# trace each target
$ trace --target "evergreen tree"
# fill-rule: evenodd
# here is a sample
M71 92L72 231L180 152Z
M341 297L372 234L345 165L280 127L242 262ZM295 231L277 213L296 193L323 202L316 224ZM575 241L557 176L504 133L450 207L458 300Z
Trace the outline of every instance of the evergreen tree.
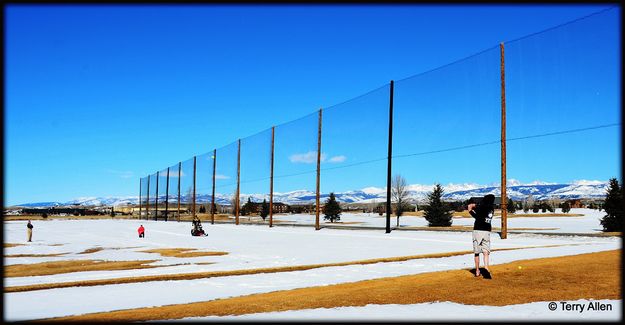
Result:
M441 200L444 190L440 184L436 184L432 192L428 193L427 197L428 199L428 204L424 211L424 216L427 221L429 226L451 226L452 222L452 213L449 208L447 204Z
M562 207L561 208L563 213L567 213L569 212L571 208L570 209L570 205L566 200L562 205Z
M250 197L248 197L248 201L241 207L241 214L242 216L246 216L251 213L253 204Z
M340 215L342 211L342 210L339 204L336 200L334 193L330 193L330 196L326 202L324 208L323 206L324 220L329 220L332 222L340 220Z
M624 210L623 207L623 187L620 186L616 178L612 178L609 182L609 187L603 208L607 214L603 217L600 223L603 227L603 231L608 232L622 231L623 227Z
M514 203L512 199L509 198L508 201L507 205L507 209L508 213L514 214L516 212L516 208Z
M540 211L540 207L539 205L535 203L532 207L532 212L534 213L538 213Z
M265 220L269 213L269 206L265 199L264 199L262 203L260 214L261 218L264 220Z
M547 203L543 202L540 205L540 209L541 209L543 213L547 212Z
M113 217L115 216L114 207L111 207L111 212L110 216Z

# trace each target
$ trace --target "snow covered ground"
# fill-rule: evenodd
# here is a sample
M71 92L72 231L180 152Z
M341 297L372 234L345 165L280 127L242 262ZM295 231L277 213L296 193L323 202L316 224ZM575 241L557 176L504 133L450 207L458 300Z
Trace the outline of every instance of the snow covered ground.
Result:
M369 305L362 307L344 307L328 309L324 308L303 310L242 315L238 316L185 318L184 321L307 321L374 321L378 322L399 321L489 321L551 321L577 321L581 320L606 321L616 321L620 320L622 302L618 300L578 300L566 302L572 304L583 304L586 309L589 303L598 303L603 304L611 310L602 311L585 309L581 312L577 310L564 311L561 303L557 304L557 309L553 311L548 309L549 302L538 302L500 307L496 306L466 305L449 302L443 302L401 305L394 304L384 305Z
M21 243L27 245L5 248L5 255L67 253L56 257L4 257L5 265L81 259L120 260L160 260L152 264L165 266L152 269L80 272L43 276L4 278L4 287L148 275L191 273L207 271L219 271L353 261L376 258L471 250L471 232L394 231L390 235L378 230L314 229L302 227L269 227L257 225L204 224L208 237L191 237L189 223L138 220L109 219L105 220L54 220L34 222L33 243L25 243L25 221L4 222L4 243ZM112 310L194 302L258 293L444 270L468 268L472 266L471 254L451 257L420 259L396 262L327 267L301 271L218 277L196 280L186 280L65 288L4 294L6 320L26 320ZM570 255L622 248L621 238L617 237L547 236L529 234L511 234L507 240L501 240L496 234L491 237L493 248L522 248L517 250L494 252L491 259L492 265L542 257ZM200 251L224 251L228 255L185 258L168 257L141 251L155 248L194 248ZM366 306L361 313L350 309L328 310L327 318L351 318L354 312L364 316L378 308L399 308L403 310L410 306ZM522 313L535 307L498 307L511 309L506 312L512 317L515 312ZM146 238L137 238L136 229L142 223L146 229ZM437 310L470 308L474 306L456 306L441 304ZM93 247L102 247L100 251L88 254L78 254ZM275 313L277 319L300 316ZM415 313L425 306L414 305ZM264 318L258 315L248 315L254 319ZM557 247L534 247L548 245L562 245ZM90 298L76 303L81 296Z
M582 214L583 216L549 217L539 217L544 213L540 212L535 214L530 211L531 217L517 217L513 214L509 214L508 223L508 227L509 231L545 233L602 233L602 227L599 220L605 215L605 212L593 209L577 208L579 209L573 209L567 214L571 215ZM342 213L340 223L332 223L324 221L322 216L320 222L324 225L330 224L334 226L365 227L385 227L385 216L380 216L376 213ZM292 215L280 215L274 216L275 219L286 223L304 224L313 225L315 221L315 216L308 214L296 214ZM414 216L402 216L400 219L400 227L426 227L428 224L426 218ZM454 217L452 226L473 226L474 218ZM492 227L501 227L501 218L497 216L493 220ZM396 216L391 217L391 226L396 227ZM556 209L555 213L561 213L561 209ZM519 210L519 214L524 213Z

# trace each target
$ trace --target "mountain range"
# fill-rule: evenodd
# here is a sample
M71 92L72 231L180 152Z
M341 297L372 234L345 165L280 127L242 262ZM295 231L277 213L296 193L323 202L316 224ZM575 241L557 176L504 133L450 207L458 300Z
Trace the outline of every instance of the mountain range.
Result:
M525 200L530 194L535 200L554 199L601 199L605 197L608 189L608 182L598 181L576 181L570 184L557 184L541 182L536 182L528 184L521 184L513 180L509 180L507 190L507 196L516 201ZM131 204L138 204L139 196L126 196L124 197L84 197L65 202L40 202L20 204L19 207L93 206L121 206ZM443 199L450 201L466 200L472 197L479 197L489 194L500 195L499 186L492 186L473 184L449 184L443 185L444 191ZM348 203L367 203L386 202L386 188L368 187L364 189L335 193L336 198L339 202ZM315 203L315 192L303 190L281 193L274 193L274 202L282 202L290 205ZM425 185L415 184L407 186L408 197L411 202L422 203L426 201L428 193L432 191L434 185ZM254 202L260 202L264 199L268 199L268 195L262 194L247 194L241 193L241 201L245 202L249 198ZM216 204L230 205L231 194L215 194ZM207 203L211 201L211 194L196 194L196 203ZM191 202L191 197L184 195L180 197L183 203ZM169 203L177 203L177 195L170 196ZM323 192L320 196L321 200L325 200L330 194ZM164 200L164 194L159 200Z

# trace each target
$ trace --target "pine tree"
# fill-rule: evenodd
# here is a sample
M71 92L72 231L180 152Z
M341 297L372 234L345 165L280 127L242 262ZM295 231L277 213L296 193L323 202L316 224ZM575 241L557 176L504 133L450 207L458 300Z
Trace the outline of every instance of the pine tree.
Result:
M260 215L263 220L265 220L269 213L269 206L265 199L264 199L262 203Z
M512 199L508 199L507 208L508 213L514 214L516 212L516 208L514 203Z
M427 197L428 199L428 204L424 211L424 216L427 221L429 226L451 226L452 222L452 213L449 208L447 204L441 200L444 190L440 184L436 184L432 192L428 193Z
M623 187L620 186L616 178L612 178L609 182L609 187L603 208L607 214L603 217L600 223L603 227L603 231L608 232L622 231L623 227L624 210L623 209Z
M569 212L571 208L570 209L570 205L566 200L562 205L561 209L562 213L567 213Z
M334 193L330 193L330 195L323 208L324 218L324 220L329 220L332 222L340 220L340 215L342 211L341 207L340 206L336 200Z
M250 197L248 197L248 201L241 207L241 214L242 216L246 216L251 213L253 204Z

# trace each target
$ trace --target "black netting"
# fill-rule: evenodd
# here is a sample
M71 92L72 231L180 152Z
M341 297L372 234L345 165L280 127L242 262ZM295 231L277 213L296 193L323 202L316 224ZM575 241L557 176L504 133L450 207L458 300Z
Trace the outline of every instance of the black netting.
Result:
M147 205L148 181L148 177L144 177L139 181L141 182L140 187L140 218L145 218L147 215Z
M328 202L330 193L334 194L343 211L338 221L322 213L321 221L328 224L337 222L354 226L366 224L362 220L352 218L357 214L368 213L367 218L376 218L378 206L383 204L386 200L387 159L388 155L388 131L390 86L386 85L356 98L323 110L322 123L321 203L322 207Z
M620 157L619 147L620 121L620 73L621 69L619 24L620 16L617 9L612 9L536 34L506 43L505 52L508 145L508 178L518 183L524 183L540 181L562 185L578 180L604 180L606 173L614 177L619 177ZM529 193L513 193L520 199Z
M318 126L318 113L313 113L297 120L280 125L275 127L274 174L274 222L279 223L298 222L308 224L315 224L316 173Z
M427 194L433 190L435 184L441 184L445 192L444 199L450 201L460 201L468 199L472 194L465 192L475 188L489 186L488 192L499 193L501 151L500 58L498 46L437 69L396 82L394 96L393 168L393 176L399 175L405 179L407 183L409 204L406 208L413 212L421 205L428 203Z
M192 216L194 190L193 185L194 187L194 158L190 158L190 159L183 161L181 165L180 186L180 219L183 220L190 219Z
M265 204L266 212L268 213L270 186L271 158L271 140L272 130L268 129L252 136L241 139L240 185L241 189L240 199L241 201L241 216L244 217L241 221L248 222L262 222L267 221L268 214L264 218L262 213L263 204Z
M216 150L215 198L217 207L218 217L216 220L227 221L234 221L236 192L237 188L237 170L238 148L238 141L235 142Z

